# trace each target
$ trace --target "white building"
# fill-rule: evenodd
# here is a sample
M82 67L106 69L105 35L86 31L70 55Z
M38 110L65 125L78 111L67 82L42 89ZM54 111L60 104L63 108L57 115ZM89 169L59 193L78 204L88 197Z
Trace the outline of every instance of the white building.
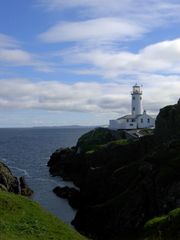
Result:
M137 85L133 86L133 90L131 94L132 95L131 114L129 115L124 116L115 120L110 120L109 127L111 129L133 129L150 128L154 128L155 126L155 118L147 114L145 110L143 112L142 101L142 92L140 86Z

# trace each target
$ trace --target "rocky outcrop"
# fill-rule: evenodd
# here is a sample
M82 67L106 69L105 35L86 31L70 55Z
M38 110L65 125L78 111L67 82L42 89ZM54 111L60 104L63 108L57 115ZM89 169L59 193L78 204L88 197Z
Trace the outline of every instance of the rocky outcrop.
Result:
M32 195L33 193L33 192L28 186L26 182L24 177L20 177L18 182L18 178L14 176L13 175L11 171L4 163L0 162L0 190L4 191L11 192L18 194L25 195L23 196L28 196L28 197Z
M74 181L80 188L80 205L73 221L74 226L80 231L99 240L114 240L123 237L132 233L135 239L135 233L143 228L146 221L158 215L162 215L175 208L180 207L180 139L179 135L180 131L179 117L180 111L179 103L173 106L169 106L161 110L156 122L157 126L154 135L141 138L137 141L124 144L124 142L115 140L102 145L97 145L87 148L87 136L81 138L76 147L58 151L53 154L49 163L50 171L67 179Z
M76 146L77 150L79 153L86 152L93 149L93 150L97 149L99 145L107 144L107 143L125 138L125 134L123 131L119 130L113 130L106 128L99 127L99 128L94 129L83 135L79 138Z
M9 168L4 164L0 162L0 189L6 191L10 192L19 193L19 188L18 179L12 175L12 174Z
M82 176L80 175L82 174L86 171L83 169L87 167L84 164L84 154L78 154L76 150L76 148L72 147L74 148L70 148L60 149L53 153L48 163L49 168L50 172L53 176L61 176L64 180L69 181L74 181L74 183L78 186L80 185Z
M30 188L27 184L25 180L25 177L23 176L22 175L19 179L20 187L21 195L29 197L33 195L33 190L31 189Z
M58 186L54 188L53 191L56 195L62 198L67 199L68 199L68 201L71 207L76 209L80 208L81 204L80 192L76 189L71 187L72 188L65 186L67 187L60 187Z
M159 115L157 116L156 123L155 134L158 140L162 142L167 141L171 139L178 138L179 140L180 136L180 99L177 104L171 106L167 106L161 109Z

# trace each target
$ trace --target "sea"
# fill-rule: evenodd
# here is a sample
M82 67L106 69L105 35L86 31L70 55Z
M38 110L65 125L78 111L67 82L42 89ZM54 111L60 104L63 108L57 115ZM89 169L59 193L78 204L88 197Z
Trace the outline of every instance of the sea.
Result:
M51 155L56 149L64 147L70 147L75 145L79 137L90 130L92 128L6 128L2 128L0 131L0 161L4 162L7 166L11 169L12 173L18 177L25 176L26 181L30 187L34 192L32 199L40 203L40 205L58 217L63 221L68 224L70 224L75 215L75 210L70 207L67 201L56 196L52 191L54 187L59 186L73 186L73 182L67 182L63 181L60 177L53 177L49 174L49 170L47 166L47 163Z

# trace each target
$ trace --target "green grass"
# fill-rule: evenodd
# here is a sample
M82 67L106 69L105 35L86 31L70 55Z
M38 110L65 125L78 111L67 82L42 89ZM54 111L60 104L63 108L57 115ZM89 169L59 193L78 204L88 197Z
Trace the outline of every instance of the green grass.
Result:
M114 145L112 146L121 145L125 145L129 144L129 141L125 139L123 139L119 140L111 141L105 144L98 145L94 145L93 147L94 148L86 152L86 154L91 154L95 153L95 151L101 150L108 147Z
M59 219L40 207L39 204L19 195L14 194L0 191L0 239L3 240L85 240L86 238L82 236L74 230L59 220Z
M150 229L154 229L155 227L155 230L158 226L158 228L164 224L167 223L168 219L168 216L167 215L163 215L165 216L156 217L148 221L145 225L145 229L149 230Z

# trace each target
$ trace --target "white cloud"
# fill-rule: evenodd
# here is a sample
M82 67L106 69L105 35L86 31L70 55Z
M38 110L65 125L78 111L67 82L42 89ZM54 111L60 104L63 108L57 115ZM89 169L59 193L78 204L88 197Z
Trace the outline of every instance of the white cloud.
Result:
M4 48L0 48L0 58L1 66L9 66L7 67L14 66L18 67L17 66L21 67L23 66L27 66L31 67L37 71L44 72L49 72L53 71L53 69L52 64L51 64L40 59L38 55L37 54L33 54L23 50L16 48L12 49L11 47L10 49Z
M79 73L91 74L91 69L93 74L97 74L102 76L108 79L117 78L124 75L136 75L142 73L157 73L161 72L161 74L180 74L180 39L176 39L171 41L165 41L150 45L142 49L138 53L134 53L126 51L106 51L102 50L84 51L77 49L73 52L74 51L65 52L64 56L62 55L65 59L65 61L69 61L74 64L89 64L88 73L84 68L81 72L81 68L78 72Z
M79 41L88 41L97 43L97 41L103 42L121 39L122 40L129 38L139 37L143 33L146 31L144 28L132 22L128 21L124 21L123 19L109 18L98 18L98 19L76 22L63 22L56 25L51 28L46 32L39 35L40 39L46 42L65 42L70 41L74 42Z
M39 0L40 5L47 8L49 10L53 10L57 11L58 10L62 11L66 8L76 8L76 12L81 12L83 7L83 11L88 10L86 13L87 15L92 16L92 14L100 16L108 15L127 15L128 13L128 16L141 15L147 16L147 13L151 13L152 17L158 16L156 15L158 14L167 13L165 17L165 18L171 16L177 15L180 6L178 0L137 0L136 1L132 0L110 0L112 1L104 0L67 0Z
M91 19L99 17L102 18L111 17L115 17L129 21L129 19L140 26L145 26L149 29L152 29L154 27L163 26L169 24L169 22L180 22L179 10L180 12L180 4L178 0L145 0L147 1L141 0L110 0L112 1L106 0L61 0L39 0L40 4L49 10L53 10L57 11L58 10L63 11L66 9L73 8L76 16L81 18L88 17L88 19Z
M3 47L3 48L6 47L10 48L13 47L17 47L18 46L18 42L13 38L7 35L0 33L0 48Z
M0 33L0 58L1 68L3 68L3 66L9 66L7 67L14 66L29 66L38 71L46 72L53 71L52 64L51 64L40 59L42 58L37 54L34 54L27 51L23 50L18 41L11 37L7 35Z
M114 0L110 1L106 0L71 0L67 1L63 0L39 0L40 3L48 9L64 11L66 9L73 8L76 21L64 22L59 22L38 36L41 40L48 43L54 43L71 42L71 44L66 45L61 52L61 56L68 62L74 62L82 64L87 63L90 65L87 69L76 69L76 73L83 74L97 74L107 78L116 78L123 74L136 74L140 72L148 72L152 73L160 71L164 71L165 74L170 73L179 73L180 69L178 53L179 39L172 41L165 41L145 48L136 53L128 51L122 51L122 49L128 46L127 40L133 40L141 38L144 34L152 31L156 28L161 27L165 28L180 21L180 5L179 1L173 0L146 0L148 1L140 0ZM65 47L67 51L64 51Z
M91 83L79 82L72 84L66 84L54 81L48 81L35 82L23 79L2 79L0 82L0 109L38 109L51 111L80 112L85 112L103 114L109 113L113 115L121 116L130 112L130 103L131 99L130 92L132 85L134 81L125 84L115 83L106 83L102 84L95 82ZM173 76L165 77L157 75L143 75L141 77L144 84L144 104L146 109L152 113L157 112L160 107L169 104L173 104L178 100L179 96L180 82L178 76ZM172 92L168 92L170 88ZM152 85L152 78L154 82Z
M14 63L18 65L19 64L24 65L28 65L33 62L33 58L32 55L27 52L20 49L0 49L0 60L6 62L10 62Z

